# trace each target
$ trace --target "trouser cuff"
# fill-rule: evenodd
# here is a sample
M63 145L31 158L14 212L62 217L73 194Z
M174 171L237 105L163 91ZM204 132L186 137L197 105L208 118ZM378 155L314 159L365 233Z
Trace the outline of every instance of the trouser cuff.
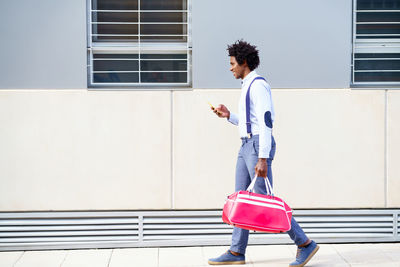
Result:
M298 246L302 245L308 241L309 240L308 237L305 236L305 237L298 239L295 240L295 244Z
M230 249L231 251L239 253L245 255L246 249L247 248L241 248L237 246L231 246Z

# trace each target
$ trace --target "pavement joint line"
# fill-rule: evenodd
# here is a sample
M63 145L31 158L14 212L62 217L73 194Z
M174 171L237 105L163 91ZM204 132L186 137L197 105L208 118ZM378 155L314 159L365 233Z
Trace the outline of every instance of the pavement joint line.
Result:
M115 249L112 249L110 255L107 265L107 267L109 267L111 262L114 250Z
M66 259L69 254L70 251L67 250L64 257L63 261L60 263L60 267L62 267L62 266L64 263Z
M160 258L159 260L160 252L160 248L157 248L157 267L159 267L160 263Z
M341 255L339 251L338 251L334 245L331 245L336 252L348 265L348 266L352 266L351 265L343 256L344 255Z
M204 248L202 245L201 250L201 251L203 262L203 263L208 261L208 259L206 259L205 252L204 253Z
M13 267L15 267L17 263L18 263L25 253L25 251L23 251L20 256L13 265Z

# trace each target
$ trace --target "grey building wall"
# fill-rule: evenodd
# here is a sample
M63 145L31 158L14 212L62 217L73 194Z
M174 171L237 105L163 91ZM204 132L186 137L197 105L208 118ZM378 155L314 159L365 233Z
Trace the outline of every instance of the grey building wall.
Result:
M351 43L351 17L352 5L350 0L331 0L321 1L317 0L293 1L253 0L245 3L238 0L192 0L193 80L193 88L235 88L240 85L230 74L226 46L241 37L259 46L262 63L258 72L266 77L274 88L348 88L350 83ZM86 51L86 1L76 0L67 1L51 0L30 1L26 0L11 1L11 0L0 1L0 88L87 88Z
M41 0L37 1L25 0L1 0L0 6L0 88L87 88L86 53L86 1L78 0Z
M242 38L258 46L261 52L261 66L258 72L266 77L274 88L348 88L350 83L352 12L352 0L306 0L302 1L290 0L283 1L267 0L253 0L244 2L240 0L192 0L192 7L193 71L193 88L231 88L240 86L229 71L228 59L226 49L228 44Z

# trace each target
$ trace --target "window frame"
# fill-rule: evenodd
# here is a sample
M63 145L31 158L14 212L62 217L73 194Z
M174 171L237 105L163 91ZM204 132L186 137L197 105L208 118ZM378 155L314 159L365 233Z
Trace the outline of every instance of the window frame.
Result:
M192 63L191 12L191 0L185 0L187 5L185 10L176 10L176 12L187 12L187 22L182 24L187 24L187 33L181 36L186 37L186 42L140 42L140 24L140 16L141 12L140 5L140 0L138 0L138 15L138 40L131 42L94 42L92 39L92 24L93 26L92 15L93 11L92 6L92 0L86 0L87 20L86 18L87 26L87 86L89 90L192 90ZM93 56L95 53L116 54L121 53L138 53L139 56L138 60L139 68L137 72L139 77L139 82L135 83L128 83L124 82L118 83L95 83L93 80L94 73L93 66ZM186 71L145 71L141 70L141 60L140 55L144 52L162 54L186 54ZM154 73L159 72L171 72L175 73L182 72L186 72L186 83L170 82L159 83L141 82L140 78L142 72L150 72ZM162 12L159 9L155 12ZM151 12L151 10L146 10L146 12ZM172 12L171 9L166 12Z

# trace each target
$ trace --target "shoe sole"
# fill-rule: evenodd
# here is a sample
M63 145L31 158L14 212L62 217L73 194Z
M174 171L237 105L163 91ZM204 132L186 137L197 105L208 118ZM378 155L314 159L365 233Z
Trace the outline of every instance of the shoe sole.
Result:
M211 265L241 265L245 264L245 261L233 261L227 262L229 261L222 262L218 262L208 261L208 264Z
M307 258L304 262L304 263L297 265L288 265L291 267L301 267L305 266L316 253L319 249L319 248L318 244L315 249L312 252Z

